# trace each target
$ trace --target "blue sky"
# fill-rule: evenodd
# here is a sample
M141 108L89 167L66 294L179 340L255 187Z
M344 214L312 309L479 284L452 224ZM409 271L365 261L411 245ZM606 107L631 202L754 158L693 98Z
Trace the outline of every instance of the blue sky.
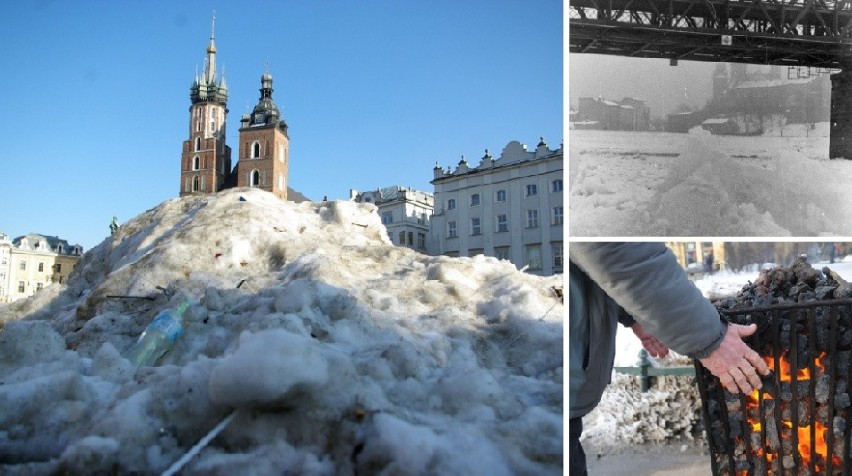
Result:
M14 237L31 232L57 236L90 249L106 238L113 215L123 222L179 194L180 147L189 134L189 90L196 68L203 69L212 12L216 12L217 63L224 67L229 89L228 143L232 146L235 165L240 115L257 104L260 78L267 65L274 78L274 98L290 128L290 186L312 199L347 199L349 189L368 190L397 184L431 192L432 167L456 165L462 154L475 165L487 147L495 157L511 139L534 147L542 135L553 149L563 141L563 4L560 0L307 1L179 1L62 1L0 2L0 204L0 231Z

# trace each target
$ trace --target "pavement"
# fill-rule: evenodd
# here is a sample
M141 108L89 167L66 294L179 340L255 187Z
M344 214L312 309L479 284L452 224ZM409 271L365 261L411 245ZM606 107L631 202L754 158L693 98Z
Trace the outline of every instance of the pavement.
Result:
M709 451L707 445L699 442L689 441L660 444L651 444L604 448L594 447L584 444L584 449L587 455L587 463L589 476L706 476L711 474L711 468Z

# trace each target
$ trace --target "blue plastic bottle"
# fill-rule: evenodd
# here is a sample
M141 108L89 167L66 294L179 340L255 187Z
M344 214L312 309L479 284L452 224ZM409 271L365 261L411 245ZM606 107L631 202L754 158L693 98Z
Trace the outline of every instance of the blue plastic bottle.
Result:
M137 341L128 351L126 358L135 366L151 366L170 349L175 342L183 333L183 314L191 302L187 301L178 306L175 310L166 310L159 313L143 332Z

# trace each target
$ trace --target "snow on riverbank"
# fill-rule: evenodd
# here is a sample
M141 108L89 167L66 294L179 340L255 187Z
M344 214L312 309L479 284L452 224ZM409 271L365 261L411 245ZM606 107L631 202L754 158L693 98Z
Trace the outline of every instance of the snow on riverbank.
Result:
M117 233L86 254L67 285L53 285L35 297L0 308L0 474L35 474L113 472L156 474L167 468L236 407L235 420L185 467L181 474L282 474L421 473L562 474L562 305L552 288L561 285L561 277L541 278L520 272L510 263L480 256L472 258L431 257L391 245L373 205L348 202L289 203L261 191L240 189L214 195L170 200L124 224ZM159 311L174 307L186 297L193 300L184 321L185 334L157 366L134 369L122 355Z
M571 130L569 141L570 235L576 237L615 236L795 236L850 235L852 227L852 160L828 160L828 140L824 124L809 136L766 136L748 137L642 132Z

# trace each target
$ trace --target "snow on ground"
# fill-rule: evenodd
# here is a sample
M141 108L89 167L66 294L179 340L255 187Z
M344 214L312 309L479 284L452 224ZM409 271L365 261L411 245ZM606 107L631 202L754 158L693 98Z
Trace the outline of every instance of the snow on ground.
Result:
M852 227L852 160L828 160L827 124L820 124L806 135L788 125L782 138L773 130L771 135L746 137L675 133L571 130L569 140L570 235L577 237L612 236L796 236L849 235Z
M692 377L666 377L658 379L658 385L647 392L640 392L638 378L613 372L613 380L605 392L598 407L584 418L583 440L595 447L610 447L626 444L661 443L673 438L691 439L701 403L697 388L692 382ZM694 282L707 298L735 294L759 275L760 265L755 265L746 271L719 271ZM642 345L630 329L619 325L615 366L626 367L637 366ZM848 257L841 262L812 264L817 270L827 266L848 281L852 281L852 257ZM651 358L653 366L692 366L691 360L671 353L668 357L659 360Z
M0 474L161 473L236 408L236 418L182 470L181 474L562 474L562 305L552 288L561 285L561 277L543 278L523 273L507 262L481 256L470 258L430 257L390 244L373 205L348 202L289 203L257 190L237 189L215 195L170 200L124 224L117 233L86 254L67 285L53 285L33 298L0 308ZM122 356L160 310L174 308L188 296L192 302L184 321L185 333L156 366L136 369Z

